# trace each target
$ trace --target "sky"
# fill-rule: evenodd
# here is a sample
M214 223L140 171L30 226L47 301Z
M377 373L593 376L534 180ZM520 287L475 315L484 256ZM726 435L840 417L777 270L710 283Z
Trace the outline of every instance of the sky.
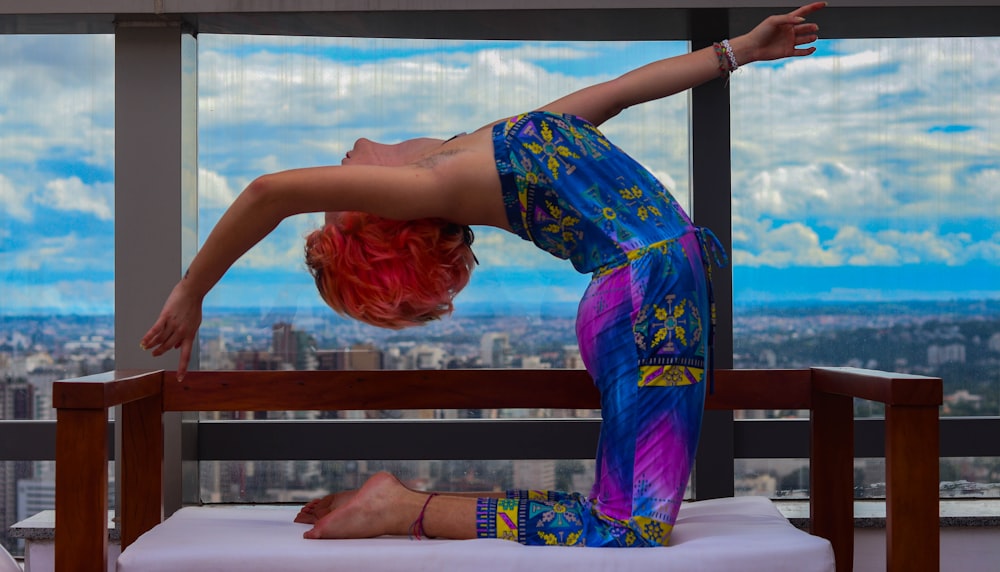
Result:
M812 57L748 66L731 77L734 289L737 305L793 300L864 301L1000 297L1000 67L982 64L982 54L998 53L1000 39L954 39L822 41ZM538 106L578 88L616 76L644 63L686 51L686 44L654 42L578 43L483 42L217 36L199 35L199 227L202 240L239 191L259 174L288 168L338 163L359 136L389 143L416 136L447 137ZM6 36L0 35L0 314L113 312L114 117L113 36ZM459 308L526 307L530 311L575 304L589 279L526 242L493 229L477 228L476 253L481 263L469 287L455 300ZM206 306L311 307L321 304L302 261L302 237L322 220L308 214L288 220L239 262L206 300ZM666 183L683 205L688 206L688 98L681 95L627 110L601 129Z

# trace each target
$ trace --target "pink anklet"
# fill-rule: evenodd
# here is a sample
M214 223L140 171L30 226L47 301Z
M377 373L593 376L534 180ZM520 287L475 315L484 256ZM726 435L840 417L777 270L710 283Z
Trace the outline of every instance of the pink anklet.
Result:
M421 540L425 533L423 527L423 521L426 509L431 499L440 493L430 493L427 498L417 518L410 526L410 539Z

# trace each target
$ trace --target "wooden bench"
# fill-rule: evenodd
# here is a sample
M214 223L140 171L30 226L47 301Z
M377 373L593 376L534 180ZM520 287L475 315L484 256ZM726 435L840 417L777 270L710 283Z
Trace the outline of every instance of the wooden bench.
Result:
M585 370L300 371L191 372L181 384L170 371L117 371L54 383L53 402L57 409L56 568L58 572L78 571L103 572L107 565L107 526L108 409L122 404L119 521L122 550L162 520L163 413L175 411L237 411L549 408L598 409L600 399ZM853 567L853 425L854 397L885 404L887 525L886 540L888 571L938 571L940 557L938 520L939 450L938 408L942 401L941 379L847 368L815 368L790 370L717 370L715 393L707 398L707 409L809 410L811 431L810 464L810 532L831 541L839 572Z

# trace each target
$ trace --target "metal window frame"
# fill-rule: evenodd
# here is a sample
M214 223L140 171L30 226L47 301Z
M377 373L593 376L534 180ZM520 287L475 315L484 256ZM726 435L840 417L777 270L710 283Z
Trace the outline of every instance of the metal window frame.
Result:
M596 448L599 419L469 419L465 420L341 420L303 421L251 420L182 422L182 431L188 444L181 453L182 461L299 460L392 460L579 459L592 458ZM782 419L778 420L736 420L733 425L733 450L735 459L786 459L807 458L809 454L808 419ZM1000 451L995 440L969 437L1000 434L1000 417L951 417L941 419L941 458L1000 457ZM46 461L55 459L55 422L42 420L0 420L0 461ZM873 418L855 420L855 451L859 458L884 457L884 419ZM515 446L510 443L526 443L539 434L557 436L561 447L552 449L542 444ZM108 433L109 444L114 443L114 422Z

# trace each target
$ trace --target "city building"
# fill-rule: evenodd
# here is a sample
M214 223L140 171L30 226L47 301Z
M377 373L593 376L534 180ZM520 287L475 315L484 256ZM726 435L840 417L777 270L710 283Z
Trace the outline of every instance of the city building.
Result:
M18 482L33 478L35 467L33 461L21 460L0 462L0 530L7 530L11 525L20 520L18 513L19 500L18 489ZM0 419L33 419L35 415L34 387L25 381L20 381L7 377L0 377ZM5 535L0 537L1 542L9 548L14 546Z
M371 343L356 343L346 348L340 349L316 349L315 354L318 370L378 370L385 369L383 351Z
M483 367L492 368L508 367L510 360L510 349L509 334L502 332L491 332L483 335L481 339L480 350L480 357Z

